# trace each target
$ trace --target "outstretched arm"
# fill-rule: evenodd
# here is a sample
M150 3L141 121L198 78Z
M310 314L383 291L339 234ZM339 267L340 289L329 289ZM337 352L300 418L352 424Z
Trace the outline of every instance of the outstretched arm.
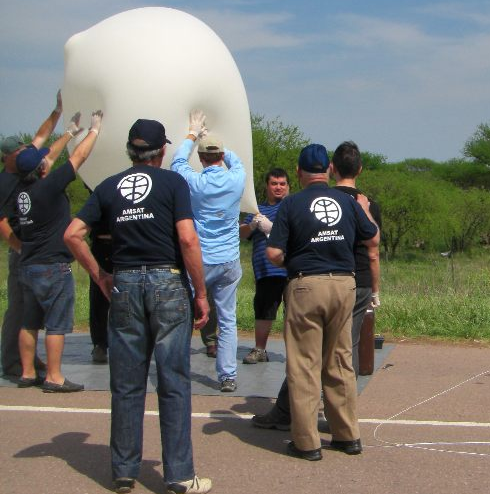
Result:
M185 139L174 154L171 165L171 170L176 172L183 176L187 181L191 180L199 175L193 170L188 161L195 142L206 134L207 130L205 126L205 116L203 112L199 110L194 110L190 112L189 119L189 131Z
M58 90L57 95L56 107L55 108L48 117L41 125L33 138L32 143L36 148L40 149L53 132L58 122L62 112L62 103L61 92L62 91Z
M91 125L87 134L83 140L79 143L71 155L70 161L76 173L89 156L95 144L100 130L103 114L101 110L92 113Z
M51 168L54 164L65 147L68 142L74 137L80 133L83 129L79 126L80 116L82 115L78 111L71 119L68 127L65 133L50 146L50 151L45 158L49 168Z

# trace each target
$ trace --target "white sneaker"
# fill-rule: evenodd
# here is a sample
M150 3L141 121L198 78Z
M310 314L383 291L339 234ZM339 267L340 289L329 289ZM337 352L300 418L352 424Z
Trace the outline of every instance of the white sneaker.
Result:
M211 479L207 478L200 478L194 475L194 478L189 480L176 483L171 483L167 485L167 494L203 494L207 493L211 490L212 486Z

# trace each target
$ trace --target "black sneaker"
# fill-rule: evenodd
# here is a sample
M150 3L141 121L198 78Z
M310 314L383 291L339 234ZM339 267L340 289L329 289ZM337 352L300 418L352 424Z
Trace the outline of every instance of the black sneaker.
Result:
M233 392L236 390L237 386L235 380L231 379L226 379L220 383L220 391L223 392Z
M332 440L330 444L331 448L336 450L341 451L349 455L356 455L362 453L362 447L360 439L356 439L358 440L346 441Z
M135 479L128 477L121 477L114 480L114 489L116 493L121 494L126 494L131 492L135 485Z
M281 419L275 407L273 407L269 412L263 415L254 415L252 418L252 424L257 427L265 429L275 429L283 431L290 431L290 420Z

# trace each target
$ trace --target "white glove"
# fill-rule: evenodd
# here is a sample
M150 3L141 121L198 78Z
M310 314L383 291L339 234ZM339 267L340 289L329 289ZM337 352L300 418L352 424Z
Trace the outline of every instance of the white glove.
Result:
M89 129L89 132L93 132L97 135L99 134L99 130L100 130L103 113L101 110L97 110L92 113L91 120L91 125Z
M253 231L257 228L259 221L259 220L262 215L258 214L256 214L253 218L251 222L249 224L251 231Z
M57 98L56 106L54 110L57 113L62 113L62 105L61 90L58 90L56 98Z
M191 110L189 117L189 134L193 135L197 138L203 137L207 131L205 127L205 121L206 117L201 110Z
M83 128L79 126L81 114L80 112L76 112L71 119L66 131L71 137L75 137L78 134L83 130Z
M381 304L379 296L379 292L373 292L371 296L371 305L373 308L377 308L380 307Z
M270 234L273 224L266 216L263 215L262 214L258 224L258 229L266 235L268 236Z

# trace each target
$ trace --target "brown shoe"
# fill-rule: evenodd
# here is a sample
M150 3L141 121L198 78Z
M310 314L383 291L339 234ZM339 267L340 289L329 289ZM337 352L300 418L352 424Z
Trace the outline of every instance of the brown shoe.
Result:
M217 349L216 345L210 345L206 347L206 353L207 357L212 358L216 358L217 353Z

